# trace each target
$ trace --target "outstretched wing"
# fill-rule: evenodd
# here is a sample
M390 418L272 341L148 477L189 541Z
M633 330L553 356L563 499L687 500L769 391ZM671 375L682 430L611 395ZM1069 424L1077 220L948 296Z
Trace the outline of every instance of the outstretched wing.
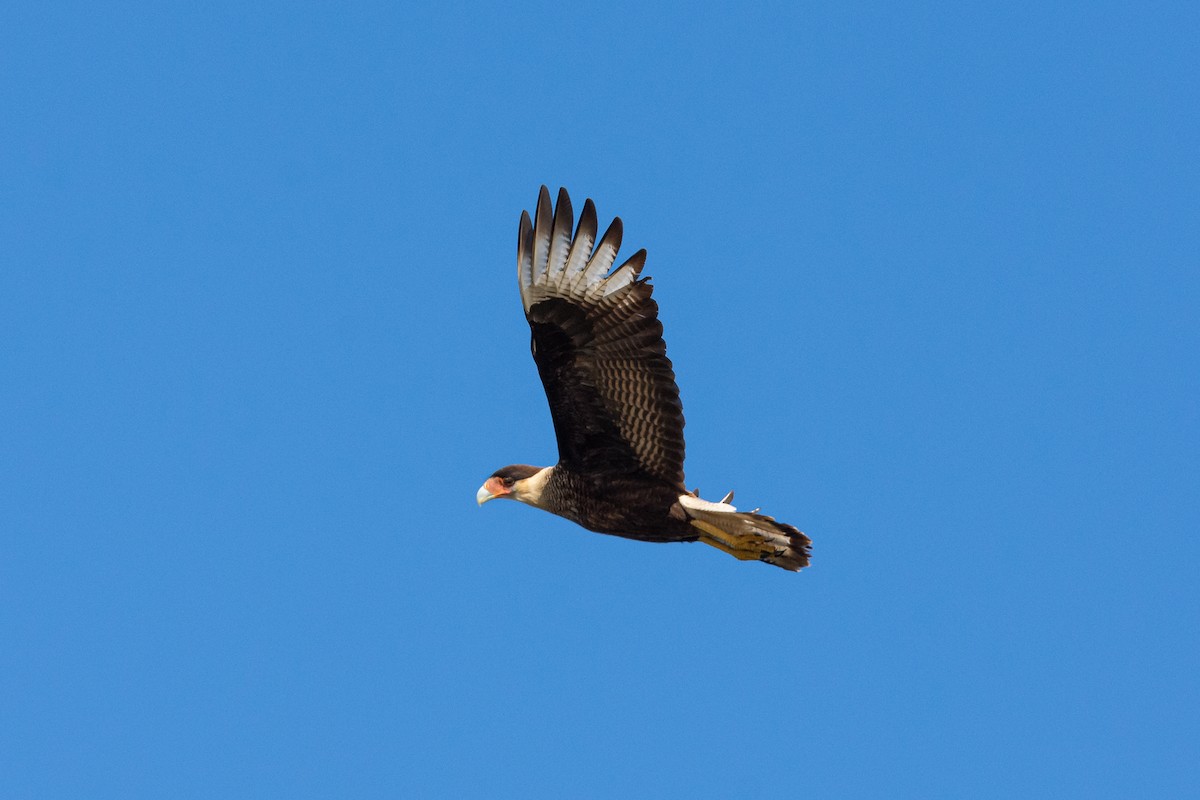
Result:
M533 355L546 392L558 443L560 463L575 470L614 475L644 474L683 487L684 440L682 407L648 278L638 279L647 253L641 249L611 273L622 237L622 223L617 217L597 243L596 208L588 198L572 237L573 214L567 191L560 189L556 208L552 209L548 187L541 188L534 221L523 211L520 223L518 249L519 284L526 316L531 327Z

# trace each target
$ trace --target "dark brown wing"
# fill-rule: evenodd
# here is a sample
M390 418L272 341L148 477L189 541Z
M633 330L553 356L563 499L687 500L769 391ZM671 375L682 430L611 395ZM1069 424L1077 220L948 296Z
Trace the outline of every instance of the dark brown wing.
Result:
M552 213L548 189L542 186L534 223L522 213L518 250L518 267L522 297L532 334L532 351L547 395L559 448L560 463L576 471L627 475L640 472L683 489L684 440L682 407L648 279L638 279L647 254L642 249L610 274L621 240L621 220L616 219L593 250L597 230L594 204L587 200L574 237L570 233L574 218L566 191L560 190L556 209Z

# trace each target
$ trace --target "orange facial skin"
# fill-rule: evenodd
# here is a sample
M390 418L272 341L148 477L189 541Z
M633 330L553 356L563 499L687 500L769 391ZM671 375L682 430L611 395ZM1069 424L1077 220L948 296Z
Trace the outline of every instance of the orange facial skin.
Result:
M512 493L512 489L504 486L503 482L500 478L492 477L487 480L484 485L484 489L494 497L501 497Z

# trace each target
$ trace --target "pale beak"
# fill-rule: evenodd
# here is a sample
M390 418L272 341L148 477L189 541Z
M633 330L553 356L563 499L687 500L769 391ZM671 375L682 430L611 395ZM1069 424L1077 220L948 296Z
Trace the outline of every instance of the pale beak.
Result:
M480 506L489 500L494 499L495 495L488 491L486 483L485 485L480 487L476 495L477 503Z

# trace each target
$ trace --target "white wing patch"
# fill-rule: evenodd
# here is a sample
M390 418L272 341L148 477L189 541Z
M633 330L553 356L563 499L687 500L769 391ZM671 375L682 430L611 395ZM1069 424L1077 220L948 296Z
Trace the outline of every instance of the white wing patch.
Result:
M645 264L645 251L641 249L615 270L612 270L622 240L622 222L616 218L596 245L596 214L592 200L587 200L574 236L570 233L574 221L572 207L565 189L560 189L556 208L552 210L549 189L542 186L533 220L524 211L520 222L517 263L519 284L524 310L543 300L556 297L581 302L598 302L635 282Z

